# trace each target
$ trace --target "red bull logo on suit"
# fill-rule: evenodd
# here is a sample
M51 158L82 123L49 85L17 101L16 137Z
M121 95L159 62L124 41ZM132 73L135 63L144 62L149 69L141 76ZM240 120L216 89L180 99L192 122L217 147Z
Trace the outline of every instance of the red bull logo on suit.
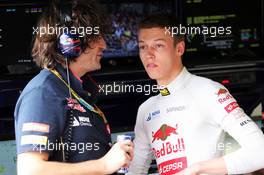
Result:
M168 124L164 124L155 132L156 133L152 132L152 136L153 138L152 143L156 140L160 140L165 141L171 134L175 134L175 135L179 134L177 132L178 125L177 124L175 128L167 125Z
M185 153L185 145L183 137L181 137L178 131L178 124L175 125L175 127L167 125L168 124L163 124L156 132L152 132L152 150L156 158L158 164L159 174L164 175L174 174L181 171L187 167L187 159Z

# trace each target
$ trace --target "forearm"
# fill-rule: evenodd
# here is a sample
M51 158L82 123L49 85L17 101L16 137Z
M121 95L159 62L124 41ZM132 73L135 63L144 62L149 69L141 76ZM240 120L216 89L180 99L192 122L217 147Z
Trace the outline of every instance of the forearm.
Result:
M263 144L259 144L254 147L246 148L242 148L230 154L224 156L225 161L227 166L228 173L233 174L242 174L256 171L257 170L264 168L264 159Z
M18 175L55 175L53 174L60 175L97 175L108 174L105 172L104 164L98 159L99 160L84 161L86 162L76 163L65 163L49 161L42 160L38 160L23 162L18 162Z
M249 149L240 149L234 152L224 156L220 158L217 158L210 160L198 163L198 166L194 165L197 169L198 174L208 173L209 174L241 174L253 172L262 168L264 168L264 154L262 150L263 146L256 146Z
M30 152L22 153L18 155L17 165L17 169L18 175L55 175L53 174L60 175L97 175L110 174L117 171L121 167L125 165L129 165L129 164L133 157L133 143L129 140L124 140L126 141L121 141L113 145L111 149L102 158L95 160L91 160L83 162L77 163L66 163L60 162L48 161L49 156L48 153Z
M221 158L217 158L201 162L196 165L193 165L198 167L196 167L198 170L198 174L204 174L202 173L209 174L227 174L227 170L225 162L223 157L219 157Z

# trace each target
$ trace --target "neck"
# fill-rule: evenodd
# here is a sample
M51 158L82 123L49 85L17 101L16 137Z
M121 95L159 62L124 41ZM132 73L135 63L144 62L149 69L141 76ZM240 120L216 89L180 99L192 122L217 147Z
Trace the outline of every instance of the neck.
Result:
M160 85L166 86L172 82L181 72L183 68L183 65L178 66L176 67L174 72L173 72L168 76L165 78L157 79L157 84Z
M81 66L80 66L74 62L71 62L69 65L69 67L73 74L79 77L79 78L83 76L83 75L87 72L83 70Z

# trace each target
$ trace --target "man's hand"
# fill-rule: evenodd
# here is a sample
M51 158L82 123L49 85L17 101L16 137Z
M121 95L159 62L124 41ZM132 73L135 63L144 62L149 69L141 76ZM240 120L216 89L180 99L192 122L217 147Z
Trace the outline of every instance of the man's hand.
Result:
M126 141L122 141L118 142L115 144L113 146L110 150L105 156L100 159L101 163L104 165L105 173L106 174L110 174L117 171L120 168L129 165L131 160L133 159L134 153L134 147L133 143L129 140L124 140Z
M128 140L116 143L105 156L101 158L96 160L92 160L76 163L68 163L52 161L48 161L48 157L49 157L48 153L30 152L22 153L18 155L18 175L55 175L53 174L60 175L78 175L83 174L81 175L91 174L96 175L111 174L117 171L121 167L129 164L133 157L134 153L134 147L132 142Z

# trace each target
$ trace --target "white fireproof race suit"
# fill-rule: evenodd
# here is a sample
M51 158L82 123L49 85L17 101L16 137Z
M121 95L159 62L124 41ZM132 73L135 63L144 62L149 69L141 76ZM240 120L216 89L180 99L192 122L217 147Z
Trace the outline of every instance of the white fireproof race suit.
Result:
M232 143L223 143L225 131L235 139L241 147L236 151L223 156L229 174L240 174L254 171L258 169L264 168L264 136L262 132L254 122L244 112L239 106L236 101L226 88L220 84L209 79L194 75L188 72L185 67L181 72L169 85L162 89L158 95L150 98L139 107L135 129L135 156L129 168L129 175L147 174L153 155L156 160L160 175L170 175L178 172L197 162L203 161L222 156L223 150L232 148Z

